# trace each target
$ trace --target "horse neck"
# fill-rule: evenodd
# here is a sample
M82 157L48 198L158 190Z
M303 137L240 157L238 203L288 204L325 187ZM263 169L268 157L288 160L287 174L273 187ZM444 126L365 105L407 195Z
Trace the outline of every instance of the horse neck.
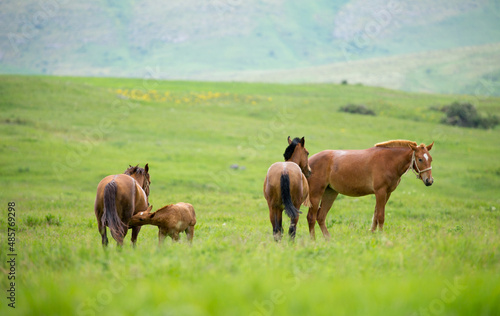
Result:
M400 153L400 159L396 160L398 161L397 165L397 170L398 174L400 177L408 171L411 166L410 165L412 162L412 154L413 152L411 148L398 148Z
M144 178L143 176L139 176L135 173L130 176L135 179L141 188L143 187L144 182Z
M135 201L135 207L137 211L142 211L147 209L149 202L148 203L148 198L145 192L140 185L139 182L136 182L135 192L136 196Z
M302 171L302 167L300 165L300 161L298 157L295 156L297 155L293 155L289 158L291 159L286 160L286 162L293 162L297 164L300 168Z

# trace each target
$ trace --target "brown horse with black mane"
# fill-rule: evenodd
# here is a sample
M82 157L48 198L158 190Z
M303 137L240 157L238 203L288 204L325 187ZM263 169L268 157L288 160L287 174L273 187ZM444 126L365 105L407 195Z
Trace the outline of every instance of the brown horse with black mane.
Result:
M400 182L402 175L411 170L428 186L433 184L431 169L432 158L429 153L434 143L426 146L422 143L419 147L415 142L404 140L394 140L376 144L373 148L362 150L325 150L314 155L308 160L313 174L309 177L310 199L311 205L307 216L311 239L315 238L314 226L317 221L325 238L329 239L330 235L325 224L327 214L339 193L345 195L354 197L375 194L376 204L371 228L374 232L378 227L382 232L385 215L385 206L391 194L397 187Z
M289 145L286 149L284 154L285 162L276 162L269 168L264 182L264 195L268 204L271 223L273 227L273 234L276 241L280 240L283 234L282 219L282 213L284 208L286 214L290 217L291 221L289 229L289 235L293 239L296 233L296 227L299 217L301 204L309 206L308 193L309 189L306 177L310 175L311 170L308 164L308 157L309 153L304 146L305 141L303 136L302 139L296 138L292 141L288 136L288 141Z
M102 237L102 242L103 246L107 246L108 242L106 231L106 226L108 226L112 236L117 242L119 246L123 245L123 240L127 233L129 220L134 214L146 210L148 206L148 201L150 181L149 168L147 163L144 169L138 166L128 168L124 174L112 175L105 177L98 185L96 198L94 208L97 219L99 231ZM134 247L141 227L132 227L132 242Z

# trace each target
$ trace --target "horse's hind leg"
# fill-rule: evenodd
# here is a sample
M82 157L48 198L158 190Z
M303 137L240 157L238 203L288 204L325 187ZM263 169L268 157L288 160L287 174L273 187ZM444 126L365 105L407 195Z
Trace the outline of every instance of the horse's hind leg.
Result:
M325 239L329 240L331 236L330 235L327 229L325 221L326 221L326 217L329 211L338 195L339 193L328 187L325 191L322 197L321 201L321 205L318 210L317 217L317 221L323 234Z
M102 225L101 224L99 220L98 222L98 226L99 232L101 235L102 239L102 243L103 247L106 247L108 245L108 241L106 229L106 226Z
M273 234L275 241L280 241L283 233L282 220L282 214L283 210L275 207L271 207L273 208L270 208L270 219L273 229Z
M95 213L97 219L98 229L98 230L101 235L102 239L102 243L103 247L106 247L108 245L108 241L106 227L104 224L103 226L101 220L102 214L102 212L99 212L96 208Z
M289 228L289 232L288 233L291 239L294 240L294 239L296 235L297 224L299 219L299 217L298 215L295 219L291 219L291 223Z
M194 226L188 226L188 227L185 231L188 242L190 242L191 244L194 234Z
M132 230L132 234L131 241L134 248L135 248L138 235L140 231L142 226L136 226L131 228Z

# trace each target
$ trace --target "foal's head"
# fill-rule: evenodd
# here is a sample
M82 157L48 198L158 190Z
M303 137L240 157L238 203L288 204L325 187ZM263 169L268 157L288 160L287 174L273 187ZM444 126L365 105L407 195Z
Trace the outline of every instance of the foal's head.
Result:
M138 165L134 166L129 165L129 167L124 173L134 178L144 190L147 196L149 196L150 191L149 187L151 182L149 172L148 174L149 168L147 163L144 168L139 167Z
M308 157L309 153L305 147L305 140L303 136L301 139L295 137L292 141L289 135L288 140L289 145L286 149L284 155L285 161L291 161L297 163L306 177L309 177L311 173L311 170L308 163Z
M150 219L154 213L151 213L152 207L154 206L150 205L145 211L141 212L138 213L131 217L131 218L129 222L129 227L140 226L150 223Z
M415 158L412 166L414 170L418 173L418 177L423 181L426 186L432 185L434 180L432 176L431 168L432 158L429 152L432 148L434 143L433 141L431 144L426 146L422 143L419 147L413 144L409 144L414 153Z

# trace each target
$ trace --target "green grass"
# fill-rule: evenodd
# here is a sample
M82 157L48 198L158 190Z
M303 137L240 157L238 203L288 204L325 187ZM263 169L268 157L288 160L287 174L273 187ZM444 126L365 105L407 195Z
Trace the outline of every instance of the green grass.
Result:
M379 88L344 85L293 85L183 82L90 78L0 76L0 121L2 162L0 172L2 210L0 220L1 290L8 290L8 201L16 202L16 310L9 309L5 294L0 303L0 314L106 315L302 315L306 314L373 315L491 315L500 313L500 236L500 169L498 165L500 141L498 128L491 130L460 129L439 124L440 113L428 110L430 106L465 100L469 97L406 93ZM262 186L267 169L274 161L281 161L288 136L304 136L310 154L326 149L363 149L381 141L400 138L435 144L432 150L434 185L427 188L411 174L405 176L387 204L385 233L369 233L375 200L373 196L355 198L339 196L326 220L333 239L326 243L317 228L317 242L309 241L305 207L299 222L296 242L274 243ZM192 247L182 237L179 245L169 241L158 250L156 226L143 227L135 250L128 243L120 250L113 241L106 252L102 248L93 209L96 185L105 175L122 173L129 164L149 164L152 179L150 201L157 208L169 203L183 201L193 203L198 217ZM378 114L370 117L339 112L339 108L349 103L366 105ZM500 98L482 98L477 105L479 112L500 114ZM135 99L123 99L124 91L136 91ZM230 169L232 163L246 168Z

